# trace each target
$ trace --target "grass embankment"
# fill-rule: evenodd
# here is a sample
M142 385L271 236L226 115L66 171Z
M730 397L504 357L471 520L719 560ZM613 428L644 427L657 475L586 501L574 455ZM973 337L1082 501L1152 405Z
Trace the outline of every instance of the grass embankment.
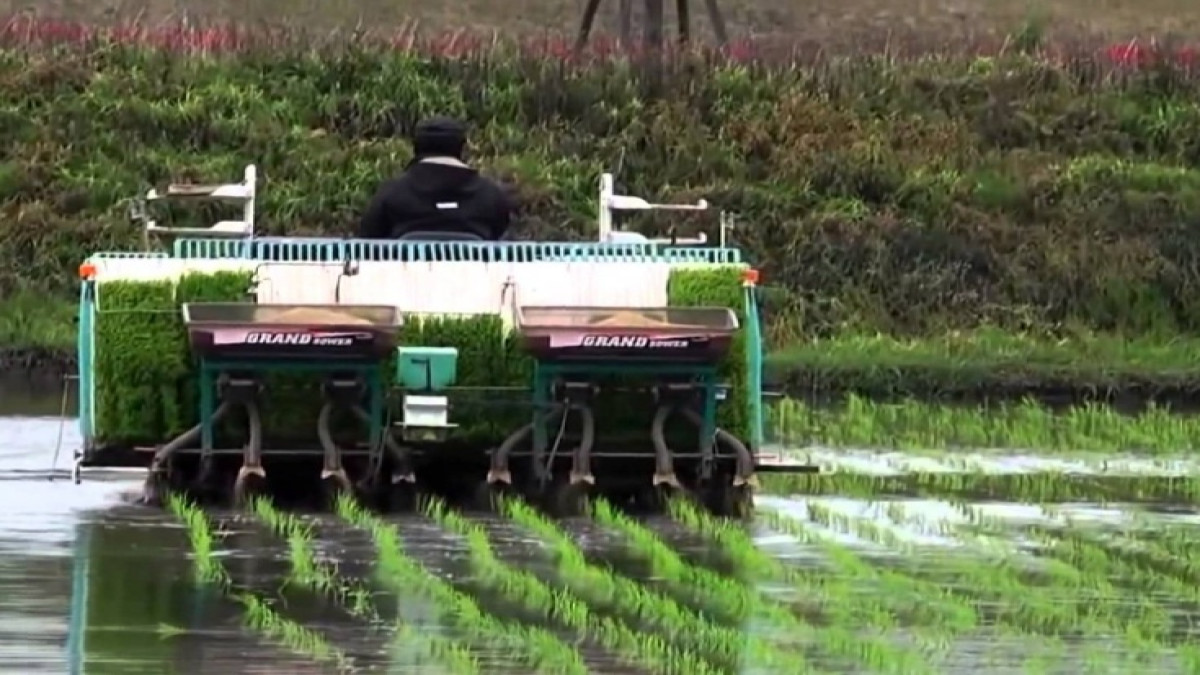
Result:
M43 293L20 291L0 298L0 369L44 369L66 371L75 364L77 303L50 297Z
M373 40L321 40L285 30L149 29L102 31L63 22L19 21L0 33L0 211L0 298L20 288L46 293L0 307L0 361L41 363L70 343L69 303L42 303L36 297L70 298L74 265L91 251L136 248L139 234L127 223L125 199L166 180L226 181L253 159L265 174L261 226L271 234L345 235L377 182L401 167L411 152L404 135L421 116L450 112L473 122L473 161L511 182L522 203L520 235L532 238L592 237L595 178L599 171L618 168L623 190L676 201L702 197L739 215L738 243L765 274L772 341L786 347L772 358L772 373L801 395L851 392L869 396L970 397L984 394L1189 394L1198 379L1190 361L1198 343L1151 338L1200 333L1200 245L1184 223L1200 220L1199 115L1200 78L1186 54L1170 52L1153 68L1140 67L1103 37L1048 41L1062 24L1019 21L992 6L1008 22L971 24L977 35L1011 33L1008 40L972 39L941 28L897 38L890 20L886 40L854 39L859 51L831 60L832 49L755 53L753 44L727 57L673 53L660 71L629 66L638 56L563 59L557 43L412 39L401 46ZM1145 31L1128 8L1110 6L1092 18L1110 30ZM1088 336L1062 342L1015 336L1060 334L1064 328ZM659 234L665 223L650 217L633 224Z
M887 30L900 48L910 33L918 33L927 43L930 35L941 35L947 42L963 36L1003 38L1004 34L1025 22L1053 37L1076 35L1082 31L1099 31L1118 36L1187 32L1200 21L1200 7L1183 0L1114 0L1098 5L1090 0L1055 0L1036 4L1025 0L994 0L984 3L931 2L924 0L813 0L800 8L789 0L723 0L720 4L731 36L752 34L761 39L775 36L790 43L813 41L828 49L862 50L861 39ZM480 0L417 0L406 3L401 11L389 2L328 2L316 4L285 0L257 0L251 3L217 3L201 0L98 0L81 5L60 0L0 0L0 13L33 9L42 14L107 23L127 12L136 11L150 24L185 16L196 22L237 20L258 23L289 22L322 30L358 31L364 27L401 31L419 29L443 31L477 30L507 34L556 32L569 33L577 28L583 6L554 0L514 0L501 6ZM596 32L619 33L615 4L602 5L596 19ZM692 9L692 31L702 37L712 34L707 18L698 6ZM668 32L675 30L668 2Z
M964 399L975 400L1018 398L1027 396L1071 402L1083 400L1160 399L1188 399L1200 388L1200 338L1127 337L1090 333L1058 338L1037 337L984 329L925 338L899 338L882 335L837 337L793 343L772 353L766 361L767 379L797 398L847 393L876 398Z
M140 234L128 222L125 200L167 180L227 181L253 160L264 174L261 227L271 234L347 235L377 182L401 168L411 153L405 134L421 116L450 113L474 125L472 158L482 168L511 182L522 204L519 233L530 238L594 237L596 174L617 170L622 189L657 200L705 199L738 215L737 240L774 288L769 307L778 336L855 333L930 337L989 324L1009 332L1051 333L1063 326L1131 335L1200 333L1200 244L1184 224L1200 218L1200 173L1196 169L1200 75L1171 55L1160 68L1130 68L1103 37L1048 44L1034 31L1013 36L1002 53L999 40L949 42L941 31L898 45L890 31L860 43L859 53L836 59L820 49L783 54L673 54L659 70L623 53L569 60L545 42L412 40L399 48L385 41L321 41L283 30L143 29L113 32L98 40L70 25L33 22L0 34L0 257L0 295L24 284L69 295L75 264L92 251L137 248ZM668 223L651 214L631 225L661 235ZM680 234L716 227L711 218L682 223Z

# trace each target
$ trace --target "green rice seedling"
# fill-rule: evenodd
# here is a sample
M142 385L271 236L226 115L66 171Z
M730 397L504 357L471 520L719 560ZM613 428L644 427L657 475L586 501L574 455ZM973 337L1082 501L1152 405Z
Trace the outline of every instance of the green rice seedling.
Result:
M770 493L784 495L834 495L874 500L888 496L927 497L958 501L1000 500L1027 503L1091 502L1098 503L1128 502L1179 503L1192 501L1200 490L1200 479L1191 476L1070 474L1050 471L1025 474L1000 474L969 470L961 472L917 472L892 475L876 475L841 471L819 474L781 474L764 476L763 488Z
M760 514L770 527L795 537L805 543L817 546L828 556L844 583L876 585L895 603L889 611L901 610L913 620L951 634L968 631L978 626L979 617L971 605L958 599L947 589L924 584L901 573L872 565L848 548L793 526L770 509L760 509ZM789 566L757 549L748 535L730 523L712 518L683 501L670 504L671 514L691 530L718 542L740 566L757 574L780 579L803 579L809 570ZM888 533L878 532L873 537L878 540L887 538Z
M971 613L974 623L982 623L984 611L979 608L986 606L986 619L995 622L998 629L1026 636L1037 636L1055 650L1064 647L1060 633L1073 632L1070 614L1061 614L1059 605L1054 596L1054 587L1038 588L1027 585L1022 577L1025 570L1013 562L1019 553L1015 548L999 545L991 539L977 541L981 546L971 555L925 556L922 560L920 576L874 567L816 533L799 520L769 509L762 509L760 514L771 528L819 546L847 562L843 570L887 575L895 585L921 597L940 598ZM846 518L809 503L809 515L814 524L851 534L887 547L905 556L914 557L922 554L915 546L898 538L873 522ZM1051 564L1049 578L1057 583L1064 578L1064 571ZM970 625L958 624L952 630L953 635L969 630ZM955 579L956 583L947 585L944 579Z
M1179 601L1200 604L1200 589L1190 580L1184 580L1162 572L1151 565L1147 556L1129 555L1120 548L1083 531L1068 520L1062 527L1032 526L1025 530L1046 547L1049 554L1067 562L1091 577L1096 585L1107 592L1104 605L1111 620L1122 627L1128 640L1136 642L1151 640L1155 647L1161 647L1157 637L1169 633L1172 622L1167 610L1140 592L1119 592L1109 579L1121 579L1138 590L1167 594Z
M339 578L336 570L331 565L320 563L315 556L313 528L293 514L277 511L268 498L258 497L251 502L251 511L275 534L286 540L291 571L284 584L295 583L316 593L327 596L344 606L351 614L368 621L373 625L378 625L381 620L371 601L369 591Z
M484 575L511 592L511 597L530 609L547 612L565 626L588 636L618 654L627 655L629 660L656 673L717 673L725 670L712 667L700 654L712 654L723 668L736 668L744 646L753 662L781 673L807 673L812 671L798 655L782 656L765 644L730 629L713 625L664 597L600 568L582 562L582 555L567 554L577 563L560 570L567 591L557 591L531 574L505 564L495 555L484 529L450 509L440 500L430 500L424 508L427 514L444 527L467 538L473 561ZM636 620L646 628L640 632L614 620L597 617L585 602L600 603L623 615L627 606L638 610Z
M388 647L389 651L402 649L411 655L415 650L420 657L439 663L448 675L476 675L482 672L478 661L467 646L458 641L438 635L433 635L419 627L407 623L397 622L395 628L395 634Z
M268 604L256 595L246 592L239 592L231 596L244 607L244 619L247 626L262 633L270 639L293 651L309 656L318 662L333 665L341 672L354 672L353 664L343 651L329 643L317 633L279 614Z
M1060 533L1065 540L1053 534L1053 528L1033 526L1023 531L1048 546L1051 555L1040 557L1041 575L1051 582L1047 592L1065 591L1071 601L1063 604L1074 608L1079 627L1109 633L1119 630L1124 636L1126 646L1135 652L1152 653L1164 648L1157 636L1170 629L1171 619L1167 610L1146 596L1126 592L1112 583L1113 574L1122 572L1103 568L1109 561L1102 550L1087 550L1065 533ZM993 550L1003 549L1004 555L1016 558L1023 554L1014 544L1006 543L1004 525L996 520L977 515L971 518L977 529L983 528L990 533L989 542ZM896 522L906 522L900 506L889 509L889 518ZM1190 591L1190 597L1196 597L1196 591ZM1183 586L1171 584L1175 590ZM977 514L978 508L968 507Z
M826 597L820 606L834 625L817 633L825 649L841 656L858 659L872 668L896 669L900 672L926 672L931 669L921 654L889 643L879 636L859 634L854 627L866 625L886 629L897 627L897 610L919 619L927 628L916 634L926 650L933 651L947 647L946 636L952 628L966 629L976 625L976 616L971 609L953 601L943 593L922 594L911 586L904 577L888 570L872 568L848 551L835 547L825 548L834 566L836 576L819 575L809 568L788 565L758 549L748 535L734 524L713 518L685 500L673 500L669 507L672 515L690 529L721 544L725 554L746 577L777 580L795 588L802 597ZM862 592L863 582L878 584L878 592ZM786 621L786 615L781 612L776 615Z
M810 631L815 643L837 642L842 636L843 626L868 625L886 629L897 627L896 615L874 596L862 597L850 583L826 575L819 578L805 570L790 567L767 557L767 565L756 565L753 570L741 566L743 572L765 580L778 579L798 587L798 592L809 604L818 599L827 610L826 615L835 624L833 628L797 626L800 622L783 604L764 596L756 589L688 563L653 532L602 500L596 500L592 508L592 516L598 522L623 534L640 554L651 562L655 575L663 578L674 587L705 599L720 598L723 604L743 607L767 619L773 629L787 635L802 630ZM917 658L891 665L906 673L922 672L927 666ZM839 634L833 638L826 636L830 629ZM911 657L906 651L902 656Z
M557 645L561 643L554 635L542 629L502 620L486 612L471 598L427 570L417 561L404 553L397 529L344 495L336 503L335 509L339 516L352 525L368 532L377 550L382 581L402 597L420 595L435 603L455 626L477 640L520 657L531 672L568 675L587 672L578 655L566 655Z
M1135 559L1141 564L1163 573L1187 580L1200 579L1200 542L1196 542L1194 526L1165 524L1151 521L1143 514L1132 512L1135 528L1147 530L1140 533L1134 531L1111 535L1108 547L1116 554Z
M880 403L852 395L842 407L815 407L792 399L778 403L771 413L771 427L781 442L796 445L822 445L857 448L891 448L905 450L954 448L1037 448L1056 451L1079 451L1175 453L1196 449L1200 431L1200 417L1178 415L1165 408L1152 406L1136 416L1122 414L1108 406L1091 403L1056 412L1032 400L986 407L953 406L909 400L897 403Z
M1153 576L1158 570L1146 567L1141 542L1120 538L1115 540L1101 539L1074 526L1067 517L1063 526L1030 525L1020 530L1045 548L1040 560L1048 564L1045 573L1061 586L1089 593L1088 617L1104 619L1124 629L1135 642L1139 634L1165 631L1172 623L1168 611L1141 594L1131 596L1110 581L1114 578L1122 578L1135 583L1140 580L1164 586L1177 597L1196 600L1200 595L1194 588L1175 579L1146 579L1147 572ZM1004 522L980 514L977 507L962 504L961 509L969 515L973 528L998 535L1004 532ZM1132 560L1122 559L1135 551L1120 548L1123 542L1139 550ZM1170 553L1159 553L1158 560L1170 559Z
M1072 635L1082 633L1124 633L1131 624L1113 611L1123 596L1104 577L1074 569L1069 565L1047 565L1042 571L1042 585L1035 587L1026 582L1031 570L1015 547L994 546L978 552L988 554L984 561L972 556L941 556L928 560L922 567L925 575L935 578L955 578L961 583L952 593L982 596L989 602L996 620L1021 632L1046 636ZM912 555L917 553L914 547L891 536L880 536L877 523L830 512L819 504L809 503L809 517L814 523L859 536ZM790 534L804 535L805 528L795 519L776 514L771 520L773 526ZM968 506L963 507L976 528L987 525L994 534L999 534L999 525ZM1131 635L1127 644L1134 649L1142 649L1146 643L1141 632ZM1063 598L1076 598L1085 593L1090 602L1063 602ZM1152 615L1157 611L1152 608L1147 611Z
M215 585L227 589L231 584L231 580L226 569L215 556L215 538L206 514L199 506L176 494L170 494L167 500L168 509L184 524L193 553L194 567L197 582Z
M286 648L314 659L319 662L334 665L342 672L353 672L353 664L343 651L331 645L313 632L277 613L260 598L249 592L232 590L232 581L224 567L215 557L213 547L214 538L206 516L198 506L177 495L171 495L168 499L168 508L186 524L193 549L198 581L217 585L227 592L230 598L242 605L245 624Z
M956 556L928 562L924 567L926 576L945 574L958 579L975 594L990 598L995 602L996 618L1022 630L1059 635L1076 633L1079 617L1075 609L1059 601L1048 588L1034 589L1025 580L1027 570L1018 556L1006 551L992 549L980 552L989 554L985 559L987 565L980 565L981 560ZM853 534L862 538L911 555L918 553L915 547L874 522L833 512L820 504L809 502L807 506L809 519L815 524L841 532ZM776 522L795 521L781 516Z
M314 592L331 598L342 606L352 615L366 621L376 629L386 625L375 606L369 589L339 578L336 569L317 560L314 552L312 527L293 514L278 511L268 499L259 497L252 502L252 512L277 535L286 539L292 571L285 583L293 582ZM437 662L454 675L472 675L479 672L478 664L468 648L457 641L436 635L422 633L412 626L396 621L392 646L403 645L407 650L420 649L424 656Z

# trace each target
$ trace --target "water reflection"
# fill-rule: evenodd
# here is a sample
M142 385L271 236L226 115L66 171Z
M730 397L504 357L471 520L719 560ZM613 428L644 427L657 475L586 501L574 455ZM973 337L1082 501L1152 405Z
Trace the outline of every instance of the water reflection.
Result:
M258 641L243 629L241 608L212 587L196 583L185 533L164 517L134 516L120 508L93 517L76 527L71 579L69 620L67 627L67 670L73 675L147 675L219 673L317 673L326 671L300 659L293 659ZM279 583L279 562L257 554L263 552L250 547L234 569L275 583L254 584L254 579L238 579L250 586L261 585L269 597ZM62 672L61 668L30 668L24 672ZM307 625L320 625L319 617L309 615ZM50 596L60 598L69 596L63 588ZM28 614L28 607L13 607L22 614Z
M66 391L66 415L73 417L77 414L76 400L77 390L75 381L65 381L62 374L48 371L35 371L14 369L10 370L0 369L0 416L59 416L63 406L63 395Z

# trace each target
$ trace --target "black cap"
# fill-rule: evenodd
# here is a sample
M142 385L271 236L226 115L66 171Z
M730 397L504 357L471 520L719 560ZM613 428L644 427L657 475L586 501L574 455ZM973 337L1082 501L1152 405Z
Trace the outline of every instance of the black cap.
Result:
M414 153L415 157L446 156L462 159L466 143L466 125L452 118L439 116L424 120L416 125L412 137Z

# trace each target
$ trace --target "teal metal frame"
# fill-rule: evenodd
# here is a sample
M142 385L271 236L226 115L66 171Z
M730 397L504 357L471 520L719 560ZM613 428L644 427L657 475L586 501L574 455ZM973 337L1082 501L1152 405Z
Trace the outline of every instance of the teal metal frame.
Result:
M741 252L737 248L673 246L650 242L612 243L586 242L425 242L285 237L258 237L243 240L178 238L173 244L172 257L184 259L242 259L287 262L332 262L348 260L380 262L393 261L445 261L515 263L548 261L683 262L702 264L736 264L742 262Z
M78 316L77 341L78 396L79 416L78 424L81 436L87 444L93 436L94 428L94 383L93 379L94 367L94 327L96 282L92 280L85 280L81 282Z
M729 247L672 246L650 242L614 243L576 242L413 242L318 238L255 237L242 240L180 238L175 241L170 252L100 252L88 257L92 262L110 259L231 259L252 262L381 262L392 261L525 263L530 262L642 262L711 265L743 265L741 250ZM95 355L94 336L97 307L97 282L86 280L81 284L77 341L79 401L79 427L87 450L95 443ZM747 439L753 448L761 447L763 436L763 416L761 396L762 338L756 294L753 286L747 286L744 299L745 359L749 374L749 406L751 417L751 438Z
M758 289L755 284L744 283L745 340L745 356L748 380L747 393L750 418L750 438L746 439L749 443L751 452L757 452L764 446L764 423L762 376L763 372L763 338L761 332L761 322L758 305Z
M368 411L372 418L369 427L369 448L381 448L384 438L385 400L386 396L382 364L378 362L361 363L323 362L280 362L201 358L199 362L199 385L201 425L201 452L205 454L214 451L214 426L212 418L217 408L217 381L221 373L233 371L248 371L256 373L284 372L297 373L353 373L363 378L366 385L368 398Z

